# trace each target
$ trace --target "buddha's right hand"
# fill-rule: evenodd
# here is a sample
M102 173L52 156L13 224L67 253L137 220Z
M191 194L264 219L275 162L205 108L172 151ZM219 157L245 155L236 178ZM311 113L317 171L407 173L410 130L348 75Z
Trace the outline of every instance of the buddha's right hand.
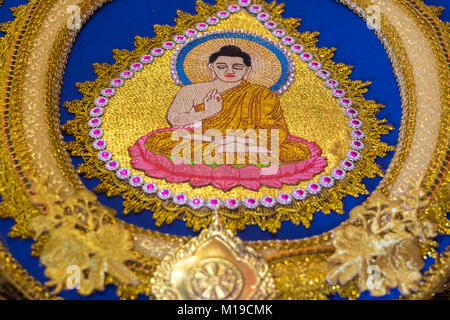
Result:
M205 108L205 112L209 115L207 116L212 116L218 113L222 110L223 103L223 99L216 89L210 90L203 100Z

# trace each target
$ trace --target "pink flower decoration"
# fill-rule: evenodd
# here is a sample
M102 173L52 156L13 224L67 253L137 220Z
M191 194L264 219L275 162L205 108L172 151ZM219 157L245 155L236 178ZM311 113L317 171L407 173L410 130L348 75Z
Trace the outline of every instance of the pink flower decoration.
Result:
M146 175L151 177L165 179L169 182L174 183L188 182L195 187L205 186L210 184L222 190L227 191L234 187L239 185L251 190L258 190L263 185L277 188L281 188L285 184L296 184L301 180L309 180L317 174L322 172L327 163L326 159L321 156L322 151L316 143L307 141L299 137L289 135L287 139L300 142L308 146L310 150L311 154L310 158L296 163L285 164L279 167L274 171L267 171L267 168L263 169L252 165L240 168L236 168L229 165L223 165L213 168L203 164L190 165L183 162L175 163L166 157L161 155L156 155L145 147L145 143L150 136L160 132L177 130L173 128L165 128L150 132L149 134L138 139L135 145L129 147L129 151L132 158L131 163L133 168L145 171Z
M239 170L229 165L222 165L212 170L212 184L216 187L225 191L227 191L232 188L239 184Z

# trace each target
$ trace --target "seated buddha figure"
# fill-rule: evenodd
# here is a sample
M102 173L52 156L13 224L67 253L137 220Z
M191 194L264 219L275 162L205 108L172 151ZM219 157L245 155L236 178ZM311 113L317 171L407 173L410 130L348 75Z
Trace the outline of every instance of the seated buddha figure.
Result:
M252 168L266 169L274 166L273 158L267 157L276 148L276 170L264 174L275 176L279 173L278 168L284 166L294 177L291 183L295 183L300 179L310 178L324 169L324 158L320 157L320 164L306 174L295 170L311 156L319 156L321 152L318 146L300 138L291 136L282 111L278 95L269 88L248 82L248 77L252 70L252 60L250 55L244 52L237 46L227 45L209 56L208 66L211 76L211 81L186 85L180 89L167 112L167 119L172 128L157 130L141 139L139 152L136 146L130 148L134 168L145 170L147 175L159 178L165 178L170 182L186 182L186 176L192 176L191 184L204 185L215 180L201 179L197 176L203 170L217 169L227 164L228 171L215 170L223 175L233 176L238 180L244 176L244 172L236 173L235 169L243 169L252 164ZM181 135L174 137L174 132L182 130L190 133L188 151L192 153L179 156L191 161L184 161L184 167L176 167L180 164L174 159L173 152L180 144ZM226 154L230 149L244 154L245 162L236 162L236 155L231 164ZM214 162L201 155L210 152L212 142L221 146L212 151ZM199 163L194 151L200 145L202 149L200 155L201 166L194 167ZM255 130L256 136L241 136L249 130ZM247 176L260 175L254 171L247 170ZM255 154L266 161L254 162ZM261 144L261 132L264 132L266 143ZM152 163L149 168L143 163L147 160ZM170 170L169 177L160 171ZM271 186L282 187L278 181ZM209 170L204 176L212 177ZM230 139L230 131L236 139ZM270 179L266 179L266 185L270 185ZM250 189L258 189L252 184ZM267 158L273 159L269 164Z
M210 141L208 134L209 129L219 130L223 136L223 154L228 150L240 151L240 146L248 148L243 152L250 153L257 153L270 152L270 148L257 148L253 150L249 148L253 141L241 142L237 139L227 139L227 132L232 131L254 129L257 134L262 129L266 129L268 144L270 145L270 132L274 129L278 130L279 156L279 163L297 162L309 158L310 152L307 146L299 142L286 139L289 134L277 94L265 87L250 83L246 80L251 71L251 57L239 48L231 45L222 47L219 51L211 55L208 66L212 76L212 80L208 82L192 84L181 88L168 111L167 118L173 127L180 128L196 127L201 123L204 143L202 150L205 150ZM172 138L172 132L161 132L150 137L146 144L149 149L156 153L170 157L174 148L179 142ZM202 137L194 137L193 140L202 139ZM234 144L234 148L229 146L230 143ZM221 163L227 163L224 158ZM190 159L195 159L194 155Z

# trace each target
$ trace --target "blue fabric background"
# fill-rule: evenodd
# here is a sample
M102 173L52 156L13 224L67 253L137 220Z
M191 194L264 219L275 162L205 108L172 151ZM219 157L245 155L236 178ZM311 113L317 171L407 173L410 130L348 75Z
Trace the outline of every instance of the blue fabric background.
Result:
M337 47L337 51L334 60L355 66L351 80L373 81L365 99L372 99L387 106L379 113L378 118L385 118L396 128L390 134L383 137L383 141L395 146L397 141L401 114L401 103L398 89L390 62L381 43L374 34L359 17L344 6L332 0L285 0L286 10L283 16L303 18L299 31L320 31L318 46ZM78 82L92 81L96 78L92 68L93 63L114 63L112 56L112 49L134 49L133 44L135 35L153 37L153 25L174 24L173 20L178 9L195 14L195 0L167 0L159 2L142 0L117 0L107 4L93 15L83 27L76 40L68 61L61 91L61 124L74 117L62 106L63 102L83 98L74 85ZM248 227L238 235L244 240L293 239L317 235L337 226L348 217L348 212L355 206L363 202L368 196L353 197L348 196L344 198L345 214L332 213L328 215L316 213L310 228L296 226L289 222L283 223L282 229L275 235L265 232L254 226ZM37 258L30 257L32 240L9 239L7 235L14 222L10 219L0 219L0 238L18 261L37 279L43 282L47 280ZM119 217L128 222L142 227L178 235L196 235L181 222L177 221L172 224L156 228L150 212L146 211L126 216L122 214L122 201L120 197L109 198L99 194L99 201L116 209ZM0 22L11 20L13 16L8 9L26 2L15 0L7 0L0 8ZM106 291L92 295L86 299L115 299L115 288L110 286ZM446 248L450 242L450 236L438 236L439 252ZM368 191L373 191L382 179L364 179ZM376 160L382 168L386 169L393 155L391 151L386 158ZM426 0L426 4L450 6L450 0ZM65 291L60 295L69 299L78 299L83 298L73 291ZM96 179L88 180L82 179L88 188L92 189L100 182ZM382 299L391 299L400 296L396 289ZM445 10L442 16L442 20L449 21L449 10ZM361 295L361 299L374 299L366 292ZM435 261L429 258L426 262L425 270ZM73 162L78 165L83 161L79 158L73 158ZM74 138L65 135L66 142ZM337 295L332 299L340 299Z

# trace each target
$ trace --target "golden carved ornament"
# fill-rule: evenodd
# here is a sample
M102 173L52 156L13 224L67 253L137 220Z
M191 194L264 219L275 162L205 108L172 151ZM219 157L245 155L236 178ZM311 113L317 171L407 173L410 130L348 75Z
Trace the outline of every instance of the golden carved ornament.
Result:
M12 11L17 20L0 25L7 32L6 37L0 39L0 72L5 79L8 71L6 62L10 61L17 38L26 22L34 26L25 33L17 58L24 67L16 69L11 86L10 127L11 139L16 151L11 152L5 143L0 150L0 192L3 200L0 204L0 217L14 218L16 223L8 236L30 238L29 223L40 212L28 202L27 180L20 178L16 170L22 168L26 177L38 176L35 159L40 159L40 172L63 172L67 180L59 181L67 186L78 186L78 178L66 152L64 143L58 140L59 127L52 125L50 137L53 153L42 147L42 139L34 139L40 156L31 156L28 146L24 141L25 129L32 132L27 135L34 138L33 131L43 129L53 121L55 112L59 106L60 71L64 65L75 34L64 27L56 37L45 38L41 46L33 46L36 35L49 34L49 30L38 26L51 25L54 29L59 25L54 21L50 24L42 23L48 18L54 20L54 16L49 10L61 0L33 1ZM436 144L424 183L430 190L431 202L424 216L437 223L440 234L449 234L450 228L446 215L450 207L449 178L448 169L441 172L441 167L448 154L449 136L449 111L448 79L449 71L443 49L443 43L448 47L449 24L439 21L437 12L419 0L414 7L405 0L390 0L389 5L396 5L421 29L420 33L411 31L411 24L400 28L392 22L403 23L398 19L386 20L393 13L383 7L380 40L387 39L384 43L392 62L398 80L403 78L404 86L400 81L403 114L399 140L393 160L382 184L383 192L395 190L394 184L402 170L416 176L417 169L406 165L405 161L410 154L425 154L425 147ZM329 271L331 266L323 262L333 251L329 243L330 231L317 238L285 241L262 241L250 243L263 256L269 260L268 253L279 252L280 257L270 262L270 271L277 283L277 297L291 299L310 299L325 298L336 291L335 285L326 284L314 287L314 280ZM46 299L54 297L20 265L0 243L0 273L19 288L27 298ZM436 260L419 284L420 290L406 297L414 299L428 299L445 286L450 274L450 251L448 247ZM131 232L137 240L145 237L150 258L163 256L167 251L187 239L142 229L117 221L114 226L121 227L120 232ZM114 282L110 281L112 271L108 269L106 284L113 283L118 286L118 297L134 299L139 294L152 294L146 284L150 273L140 272L135 266L140 282L139 286L121 284L120 279L129 280L125 277L114 275ZM427 38L434 54L421 55L423 59L436 60L436 67L414 58L406 42L402 43L399 31L407 33L416 40L421 35ZM409 261L404 250L409 244L412 248L429 246L418 240L391 249L384 257L388 262L379 260L384 272L389 272L389 263ZM50 245L50 239L62 226L48 224L49 231L44 230L34 249L38 248L38 255L46 253L48 266L56 262ZM32 57L40 58L37 62L30 64L34 71L44 70L45 89L35 91L25 84L25 69ZM442 95L435 103L423 104L426 108L427 118L422 118L418 112L417 97L439 87L440 83ZM429 88L418 87L413 75L413 65L428 70L439 69L439 77L433 81L423 81ZM45 96L45 103L33 101L35 108L26 112L22 110L22 96L37 92ZM83 19L105 1L101 0L79 0ZM363 220L376 231L380 223L370 222L371 216L358 218L354 226L367 238L372 233L361 227ZM417 218L403 234L416 239L409 228L417 225L416 234L425 234L427 224L420 223L425 217ZM361 293L352 285L361 279L355 276L343 286L349 297L356 298ZM373 3L369 0L345 0L344 4L355 10L355 3L364 9ZM429 117L441 118L439 134L431 135ZM432 26L425 17L432 19L441 30L443 40L439 40ZM424 148L412 148L414 131L422 140L421 144ZM24 125L23 120L27 118L35 119L36 114L42 114L33 127ZM153 45L148 39L138 38L135 43L141 48ZM339 250L335 236L335 255L344 250L343 244L353 245L343 238ZM51 59L47 60L40 50L46 46L52 48ZM302 256L291 257L298 251L315 253L306 255L312 259L301 260ZM193 23L192 16L182 13L187 27ZM107 73L109 67L105 65L96 65L96 71ZM393 249L400 251L401 259L391 260ZM398 231L385 230L377 235L376 239ZM122 259L123 251L118 249L113 261ZM0 82L0 90L5 94L7 87L6 82ZM85 244L87 229L81 232L81 243ZM412 261L421 265L416 249L411 249L416 253ZM417 53L417 41L407 41ZM341 267L345 262L329 262L336 268ZM309 42L317 42L315 33L309 35ZM99 233L98 238L110 240L109 235ZM348 262L352 263L357 258L347 253ZM52 167L49 163L56 158L59 167ZM327 50L318 49L324 57L330 54ZM298 21L292 18L289 24L294 27ZM344 225L337 230L343 235L351 232L343 232ZM97 243L94 250L105 253ZM127 56L126 51L121 50L116 55ZM28 18L29 11L34 7L38 8ZM203 19L210 13L202 9ZM438 187L433 181L441 176ZM104 219L105 226L110 222L109 216ZM21 166L11 161L13 155ZM361 269L360 265L356 264L356 275ZM32 184L32 189L40 195L36 186ZM146 262L142 257L134 258L140 262ZM310 273L305 273L307 262L309 267ZM326 250L321 251L316 248L324 246ZM159 263L159 259L155 259L152 266ZM386 225L381 218L381 229ZM394 271L398 281L399 270ZM64 275L58 281L62 286ZM73 241L71 233L67 241ZM353 219L357 212L356 208L352 215ZM167 29L159 27L162 33ZM7 138L1 131L2 139ZM201 287L199 282L194 288ZM308 288L305 283L313 284ZM297 281L292 280L297 275Z
M157 268L151 281L152 285L152 291L157 299L221 300L268 299L275 299L275 283L269 271L269 267L266 261L257 255L255 250L245 244L229 230L225 229L221 222L220 217L216 215L209 227L201 232L199 236L194 238L171 254L167 255Z
M130 232L121 228L113 218L113 210L98 204L95 194L83 189L77 196L67 197L60 197L60 191L48 188L49 180L47 176L42 181L34 183L36 193L31 196L32 203L40 208L43 214L30 219L29 229L34 232L34 240L42 240L41 261L46 267L45 274L50 280L45 285L54 287L55 294L66 288L74 267L80 269L80 278L78 282L78 292L83 295L88 295L97 290L104 290L106 274L112 275L124 284L138 284L138 278L123 263L132 257L133 240Z
M431 240L437 235L437 227L435 223L425 218L424 211L430 203L428 199L420 181L396 201L389 200L380 192L375 192L364 204L353 209L350 213L350 220L345 224L335 229L333 243L336 252L327 259L335 265L328 275L328 281L333 284L339 283L345 284L359 275L359 282L358 286L361 291L368 290L375 296L383 296L389 293L390 288L398 287L402 294L406 295L418 289L417 282L423 278L420 272L424 265L420 248L420 244L433 248L437 243Z

